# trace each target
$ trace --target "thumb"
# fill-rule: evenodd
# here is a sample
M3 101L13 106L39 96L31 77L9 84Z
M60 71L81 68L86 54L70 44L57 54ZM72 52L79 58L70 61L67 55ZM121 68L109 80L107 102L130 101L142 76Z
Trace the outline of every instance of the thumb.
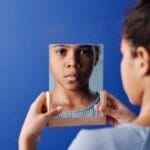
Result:
M100 104L99 110L104 114L108 116L110 116L114 118L117 118L118 114L118 111L117 110L107 106L101 106Z
M62 110L62 107L61 106L57 106L57 107L46 113L45 112L45 116L49 118L49 119L54 117L59 114Z
M107 119L107 123L108 123L114 126L117 126L119 123L117 120L112 117L108 116Z

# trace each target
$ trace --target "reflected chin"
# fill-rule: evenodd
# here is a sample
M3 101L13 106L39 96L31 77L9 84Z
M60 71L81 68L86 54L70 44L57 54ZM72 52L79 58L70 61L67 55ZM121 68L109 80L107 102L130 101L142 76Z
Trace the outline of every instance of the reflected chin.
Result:
M63 84L63 88L65 88L67 90L74 91L78 91L82 89L84 87L86 87L86 83L82 82L73 82L75 83L71 83Z
M79 85L75 84L72 84L68 85L64 86L64 87L66 90L75 91L80 90L81 87Z

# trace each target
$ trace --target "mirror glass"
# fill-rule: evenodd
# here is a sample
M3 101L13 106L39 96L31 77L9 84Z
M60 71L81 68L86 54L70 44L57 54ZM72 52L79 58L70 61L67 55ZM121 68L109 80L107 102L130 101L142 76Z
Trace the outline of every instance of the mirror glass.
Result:
M103 44L90 44L86 43L82 44L62 44L59 43L55 44L49 44L49 96L48 109L50 110L58 106L62 106L63 109L61 113L53 119L54 126L57 126L59 123L59 126L74 125L99 124L104 122L105 118L101 117L100 113L94 110L94 106L101 102L99 93L103 88L103 68L104 48ZM84 122L83 120L84 117Z

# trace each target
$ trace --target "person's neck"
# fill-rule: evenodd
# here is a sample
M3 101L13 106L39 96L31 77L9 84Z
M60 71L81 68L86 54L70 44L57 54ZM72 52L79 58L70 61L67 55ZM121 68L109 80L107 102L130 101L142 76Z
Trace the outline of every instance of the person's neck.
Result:
M150 126L150 92L148 89L147 92L144 93L143 98L142 105L141 106L141 110L139 115L133 122L133 123L138 124L144 126Z
M93 102L96 98L96 93L95 93L91 91L90 91L89 87L85 87L81 89L77 90L65 90L64 88L59 87L55 88L52 92L52 102L54 106L56 105L60 105L64 107L62 108L74 109L78 108L82 108L88 105Z

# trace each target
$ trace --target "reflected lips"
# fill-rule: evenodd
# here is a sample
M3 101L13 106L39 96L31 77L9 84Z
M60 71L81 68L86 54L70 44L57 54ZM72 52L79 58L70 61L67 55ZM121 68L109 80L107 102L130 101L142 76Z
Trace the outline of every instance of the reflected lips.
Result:
M70 75L66 75L65 78L70 82L75 82L76 81L78 77L77 78L77 74L68 74Z

